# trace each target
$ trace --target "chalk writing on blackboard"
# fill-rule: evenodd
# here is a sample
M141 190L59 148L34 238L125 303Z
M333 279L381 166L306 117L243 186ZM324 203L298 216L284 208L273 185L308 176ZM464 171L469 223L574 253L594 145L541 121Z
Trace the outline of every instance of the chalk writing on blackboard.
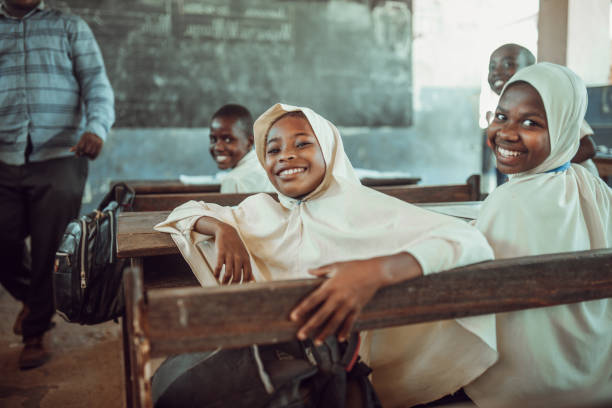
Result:
M256 116L278 101L314 108L340 126L408 126L412 120L411 21L411 1L238 0L106 0L48 0L81 16L89 23L102 49L109 78L115 91L118 127L206 127L211 114L221 105L232 102L245 104Z

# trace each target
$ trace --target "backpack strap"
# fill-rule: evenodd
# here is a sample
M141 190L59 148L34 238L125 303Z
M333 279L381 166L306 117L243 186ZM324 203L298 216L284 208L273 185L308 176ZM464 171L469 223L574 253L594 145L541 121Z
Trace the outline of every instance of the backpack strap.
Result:
M361 340L359 332L351 333L349 338L346 342L345 350L341 359L340 364L345 367L346 372L350 372L353 368L358 359L359 355L359 351L361 343Z
M117 182L111 186L110 190L104 197L98 206L98 210L102 211L111 201L116 201L122 210L130 210L135 196L135 192L134 189L124 182Z

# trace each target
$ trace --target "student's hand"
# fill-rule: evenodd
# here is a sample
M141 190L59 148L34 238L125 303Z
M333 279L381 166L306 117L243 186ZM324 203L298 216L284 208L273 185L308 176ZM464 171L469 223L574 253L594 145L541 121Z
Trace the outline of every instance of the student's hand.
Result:
M235 229L230 225L223 223L219 223L215 233L215 242L217 257L217 263L213 272L215 276L221 284L238 283L252 281L253 279L249 255L241 239ZM223 265L225 265L225 271L222 281L219 278Z
M100 137L93 133L89 132L84 132L81 137L77 144L70 148L70 152L74 152L78 156L86 156L91 159L95 159L99 154L101 150L103 145L103 141Z
M330 277L325 281L293 310L290 315L291 321L301 321L314 312L308 320L297 332L298 339L303 340L312 336L315 340L315 344L319 344L327 337L335 333L340 341L344 341L350 334L353 324L363 308L381 286L385 284L382 273L382 258L373 258L373 259L343 262L327 265L308 272L313 275L319 277Z

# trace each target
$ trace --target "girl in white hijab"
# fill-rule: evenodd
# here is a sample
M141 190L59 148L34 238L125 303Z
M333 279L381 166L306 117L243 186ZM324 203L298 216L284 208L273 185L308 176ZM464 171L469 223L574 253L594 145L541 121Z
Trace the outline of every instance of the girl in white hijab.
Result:
M300 322L310 309L317 310L298 332L298 338L313 337L317 342L336 332L341 340L346 337L361 309L380 287L425 274L433 273L492 258L491 250L483 236L475 229L462 221L421 209L361 185L344 151L342 141L336 127L310 109L278 104L264 113L255 123L255 151L278 193L279 203L266 194L252 195L235 208L201 202L189 202L175 209L166 221L156 226L157 230L170 233L202 285L253 280L259 281L328 276L328 280L292 312L291 318ZM373 368L373 383L385 407L406 406L433 400L457 390L478 376L496 360L494 319L487 316L373 331L366 335L361 352Z
M496 259L610 247L612 235L610 213L611 189L582 166L569 163L579 145L580 127L587 105L586 89L581 79L567 68L549 63L540 63L517 72L504 88L494 119L488 130L488 138L496 156L498 169L510 176L510 181L494 190L483 204L476 226L484 233L494 250ZM479 407L579 407L612 406L612 305L608 299L501 314L496 315L499 361L465 390Z

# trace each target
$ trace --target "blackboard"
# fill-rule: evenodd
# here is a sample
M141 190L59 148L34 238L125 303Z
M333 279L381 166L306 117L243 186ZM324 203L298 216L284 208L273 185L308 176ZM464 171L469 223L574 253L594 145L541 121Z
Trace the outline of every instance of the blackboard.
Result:
M411 1L265 0L55 0L48 3L83 17L93 30L103 53L108 74L116 95L117 127L199 127L208 125L211 114L224 103L239 103L247 106L256 117L274 103L279 102L311 107L339 126L409 126L412 120L411 26Z

